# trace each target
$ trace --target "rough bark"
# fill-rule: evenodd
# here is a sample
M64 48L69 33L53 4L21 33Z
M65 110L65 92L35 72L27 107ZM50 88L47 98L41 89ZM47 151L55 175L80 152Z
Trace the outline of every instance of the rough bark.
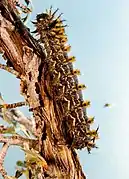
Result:
M61 122L62 114L58 112L57 105L49 95L49 91L47 91L50 82L50 78L49 73L47 73L48 68L45 59L45 54L42 48L35 40L30 34L28 30L22 23L18 17L16 13L17 13L15 8L13 9L10 2L6 0L1 0L0 3L0 50L3 54L3 58L6 60L7 64L15 69L20 74L21 82L21 93L25 98L30 108L33 113L36 123L36 135L40 142L36 144L35 149L39 151L41 155L46 161L48 166L47 169L43 168L42 173L42 178L75 179L86 179L83 172L75 150L67 145L61 130Z

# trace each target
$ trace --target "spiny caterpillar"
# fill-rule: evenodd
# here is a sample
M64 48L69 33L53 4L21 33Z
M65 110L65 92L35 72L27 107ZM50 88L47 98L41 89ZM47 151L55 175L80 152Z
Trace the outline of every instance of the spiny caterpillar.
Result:
M77 75L80 75L80 70L76 69L75 71L73 68L72 62L76 61L74 56L69 56L68 54L71 48L71 47L67 42L67 36L65 33L65 29L66 25L63 25L64 20L61 20L61 14L55 18L55 15L58 9L52 13L52 7L44 13L38 14L36 18L36 22L33 22L36 27L35 33L40 36L38 41L43 44L46 52L47 60L48 64L48 68L51 78L50 82L51 86L51 91L53 97L53 101L57 102L58 108L62 113L63 115L62 123L63 133L66 138L66 142L71 146L77 149L81 149L82 148L87 147L89 154L91 149L96 147L93 139L95 137L95 133L93 136L93 132L90 132L90 126L94 121L88 118L86 112L86 108L90 106L90 101L83 101L82 90L86 88L86 86L78 83Z

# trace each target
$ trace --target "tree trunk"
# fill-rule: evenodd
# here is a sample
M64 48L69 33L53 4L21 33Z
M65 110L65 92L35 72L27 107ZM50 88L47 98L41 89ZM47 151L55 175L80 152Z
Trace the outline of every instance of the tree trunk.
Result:
M17 10L12 6L11 1L1 0L0 3L0 52L3 53L3 57L8 65L19 73L20 82L21 88L21 93L25 98L34 116L36 124L36 135L38 139L38 142L35 146L35 150L38 150L47 163L47 167L42 167L42 172L39 178L77 179L85 179L84 173L82 172L82 168L78 159L78 157L75 151L75 147L71 147L69 143L70 137L67 131L65 136L65 128L66 124L63 120L63 113L57 101L53 97L53 93L51 89L51 77L49 73L48 65L46 61L46 55L43 50L43 49L31 35L29 31L25 25L21 21L17 14ZM31 173L29 178L33 178Z

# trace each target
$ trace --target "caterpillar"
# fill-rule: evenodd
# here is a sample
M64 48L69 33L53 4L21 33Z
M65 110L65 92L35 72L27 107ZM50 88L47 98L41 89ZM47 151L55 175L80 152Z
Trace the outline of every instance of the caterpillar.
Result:
M33 33L40 36L38 40L40 44L42 42L46 52L48 67L51 77L51 84L52 92L54 97L53 99L58 105L59 110L63 113L62 125L67 126L68 139L68 143L70 143L69 140L71 137L71 144L74 148L79 149L86 147L88 151L96 146L93 144L91 146L91 142L93 143L93 132L89 132L87 136L87 132L90 131L90 126L94 121L89 120L86 113L86 108L90 106L90 101L84 101L83 99L82 90L86 88L86 86L82 84L79 84L77 75L80 75L80 70L76 69L75 71L72 63L77 59L73 56L69 56L68 54L72 47L66 42L68 41L67 36L65 33L65 27L68 26L62 23L66 20L61 20L62 13L56 17L56 14L59 9L52 12L52 7L44 13L36 15L36 21L32 23L35 25L36 29ZM68 122L72 120L74 121L72 123ZM72 124L74 126L68 126Z

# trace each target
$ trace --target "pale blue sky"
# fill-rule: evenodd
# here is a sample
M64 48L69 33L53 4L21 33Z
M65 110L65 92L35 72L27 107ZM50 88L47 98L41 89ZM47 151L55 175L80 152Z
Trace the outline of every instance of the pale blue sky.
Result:
M88 114L95 116L96 122L96 127L99 123L100 129L100 139L97 143L100 149L96 150L93 150L91 155L88 155L86 150L79 151L80 158L84 171L87 175L87 179L129 179L129 172L128 168L129 160L129 139L128 141L129 131L128 127L129 123L129 111L128 107L129 103L129 79L128 81L129 72L129 1L125 0L89 0L91 1L83 0L78 1L72 0L47 0L46 2L41 0L33 0L34 10L31 19L34 19L36 14L42 12L52 4L55 9L59 7L60 11L64 13L63 17L67 20L68 25L67 32L72 49L72 54L77 57L77 62L75 64L75 68L79 68L83 74L80 77L80 82L85 83L88 87L88 89L84 91L84 99L91 99L92 105L88 110ZM15 102L21 100L22 98L19 94L19 81L12 76L8 75L6 72L0 71L0 90L4 96L7 102ZM17 151L10 150L11 155L6 158L6 166L9 171L13 171L13 166L11 163L13 159L18 159L21 154ZM105 109L103 108L104 102L115 103L114 107Z

